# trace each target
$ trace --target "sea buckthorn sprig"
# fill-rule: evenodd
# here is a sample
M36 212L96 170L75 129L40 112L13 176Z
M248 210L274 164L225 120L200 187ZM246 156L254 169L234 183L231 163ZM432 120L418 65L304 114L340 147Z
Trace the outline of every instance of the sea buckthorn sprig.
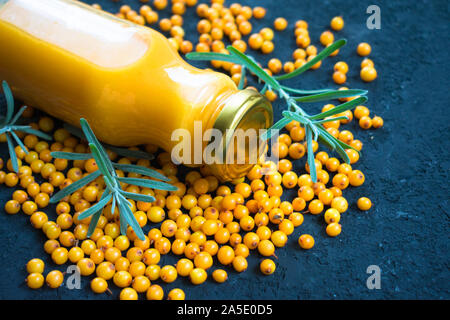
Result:
M300 67L292 72L277 76L271 76L262 68L258 64L253 57L244 54L232 46L227 47L229 54L210 52L193 52L186 55L188 59L194 60L221 61L234 63L242 66L241 78L238 87L243 88L245 81L245 70L247 69L256 76L264 85L261 91L262 95L268 90L277 92L280 97L284 100L288 109L282 113L283 118L273 125L261 138L264 141L271 138L275 133L292 121L297 121L304 126L305 131L308 159L308 164L311 168L310 173L313 181L317 183L317 172L314 160L313 144L313 140L317 142L319 138L332 150L335 150L345 162L351 163L345 149L354 149L359 155L359 150L339 140L332 135L323 127L323 123L340 120L349 120L347 116L340 116L338 115L357 106L367 101L366 90L353 89L341 90L326 89L320 90L301 90L281 85L279 81L289 79L298 76L318 63L347 43L345 39L341 39L327 47L310 60ZM353 99L324 112L312 116L306 113L299 105L299 103L308 103L343 98L353 98Z
M13 116L14 110L14 100L12 92L9 86L5 80L2 83L3 92L6 100L6 114L1 121L0 127L0 134L5 134L12 165L13 169L17 174L19 171L19 164L16 153L14 149L14 145L13 141L15 141L20 148L28 155L28 150L27 148L20 139L16 132L16 131L20 131L25 133L32 134L43 139L51 141L52 137L38 130L34 129L28 125L16 125L16 124L20 117L27 108L27 106L22 106L18 112Z
M140 240L145 241L145 236L138 222L130 209L131 205L127 198L137 201L150 202L155 202L155 197L148 195L132 193L123 190L120 183L124 183L149 188L170 191L176 191L177 187L161 181L170 181L165 176L154 170L138 165L113 163L109 158L104 148L95 136L87 121L83 117L80 121L82 130L89 144L90 153L75 153L58 151L51 153L52 157L61 159L74 160L88 160L94 158L99 170L95 170L79 180L74 182L57 193L50 200L51 203L55 203L98 178L102 175L106 186L100 200L94 205L80 213L79 218L81 220L92 216L87 235L91 236L95 229L102 213L102 209L112 200L112 213L117 208L119 209L120 219L120 232L124 235L126 235L128 225L130 225ZM118 177L116 170L131 172L143 175L148 178Z

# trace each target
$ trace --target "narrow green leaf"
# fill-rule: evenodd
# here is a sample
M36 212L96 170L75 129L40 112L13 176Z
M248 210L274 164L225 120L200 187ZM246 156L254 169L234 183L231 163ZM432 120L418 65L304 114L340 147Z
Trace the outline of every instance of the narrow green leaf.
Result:
M120 177L119 176L118 181L134 185L143 187L169 191L176 191L179 189L178 188L172 185L162 182L154 180L136 178Z
M6 81L2 81L2 85L3 91L6 101L7 106L7 110L3 125L5 125L9 123L12 117L14 110L14 98L11 90L9 86Z
M50 203L56 203L62 199L66 196L69 195L84 186L88 184L97 178L101 175L101 171L100 170L96 170L88 175L74 182L68 186L58 192L53 196L50 199Z
M23 151L27 154L29 153L27 148L22 142L15 132L13 131L10 132L11 135L19 146L21 147Z
M20 117L22 114L27 108L27 106L22 106L19 110L14 116L10 122L9 124L12 125L14 125Z
M51 136L40 131L34 129L29 126L13 126L12 129L16 131L21 131L30 134L36 135L36 136L46 140L52 140L52 138Z
M155 197L149 195L133 193L131 192L127 192L122 190L118 191L127 198L132 199L136 201L147 202L153 202L156 200Z
M238 89L241 90L244 88L245 84L246 74L246 70L245 66L242 66L241 75L241 77L238 85Z
M272 89L279 90L281 85L262 68L256 63L251 59L232 46L228 46L227 49L230 53L232 55L236 57L240 60L240 64L241 64L247 68L253 73L260 79L269 85Z
M83 118L80 119L80 124L84 134L85 134L87 140L95 146L99 154L99 158L102 158L104 161L104 163L108 170L108 172L112 172L113 171L113 167L105 150L95 135L87 121Z
M126 157L141 159L152 160L154 159L154 155L148 153L140 150L131 150L126 148L122 148L109 145L107 145L106 148L109 149L114 152L121 156Z
M309 123L308 119L307 119L303 116L297 113L290 111L283 111L282 114L283 116L292 120L295 120L305 125L306 125Z
M72 160L86 160L94 158L92 157L94 156L90 153L76 153L68 152L54 151L56 152L51 152L51 156L54 158Z
M281 88L286 91L290 93L301 95L312 95L330 92L331 91L335 91L332 89L327 89L309 90L303 90L289 87L281 85Z
M234 63L238 63L239 65L240 61L237 58L229 54L210 52L192 52L187 54L186 53L186 58L190 60L203 61L210 61L214 60L228 62Z
M157 171L143 166L129 164L125 164L113 163L114 168L127 172L131 172L151 177L160 180L165 181L169 181L171 180L161 174Z
M327 111L314 115L309 118L312 120L323 119L334 115L351 109L358 105L359 105L367 101L367 97L363 96L352 100L339 105Z
M282 118L277 122L270 128L265 131L261 136L260 139L264 141L265 141L271 138L281 129L292 121L291 119L287 118Z
M79 220L82 220L94 214L100 210L102 210L111 199L112 198L112 194L110 193L108 194L98 202L92 206L81 212L79 216Z
M315 124L321 124L333 121L340 120L349 120L349 118L345 116L339 116L337 117L327 118L322 120L314 121Z
M122 235L126 235L127 231L128 222L127 221L125 217L120 215L120 220L119 218L120 226L120 231ZM120 212L121 204L120 205L121 200L119 197L116 201L116 197L114 197L113 200L113 202L117 202L117 207L119 208L119 212ZM113 210L112 212L114 212Z
M103 176L106 184L108 185L110 189L113 189L115 185L114 178L111 173L108 169L108 167L105 161L102 157L99 151L96 146L92 143L88 143L91 150L91 152L95 160L97 165ZM108 160L109 162L109 157Z
M334 142L336 152L340 155L341 159L343 159L346 163L350 163L350 160L347 154L340 143L341 141L337 139L328 132L324 127L320 125L316 127L321 131L322 137L326 137L330 140Z
M285 74L278 76L275 77L275 79L280 81L281 80L289 79L297 76L309 69L318 62L329 56L333 52L341 47L346 44L346 40L344 39L340 39L324 49L315 57L305 64L291 73Z
M102 210L98 210L92 217L89 226L87 234L88 238L89 237L92 235L96 228L100 217L102 214ZM102 195L101 199L99 200L101 201L107 196L111 194L109 193L107 193L106 190L105 191ZM112 212L114 212L113 210Z
M120 219L121 219L125 218L127 222L132 228L136 234L139 239L143 241L145 240L145 236L140 226L132 212L130 208L126 203L127 203L126 199L120 194L119 193L119 197L123 198L120 200L126 200L124 201L119 201Z
M12 166L14 171L15 171L17 174L19 170L19 166L16 153L15 152L13 143L12 139L8 133L6 133L7 142Z
M368 92L366 90L354 89L350 89L346 90L336 90L324 93L315 94L306 96L298 97L294 97L294 100L298 102L310 103L342 98L358 96L364 95Z
M307 144L307 159L310 170L310 175L313 182L316 183L317 181L317 174L316 170L314 152L313 153L312 134L311 129L308 125L305 129Z

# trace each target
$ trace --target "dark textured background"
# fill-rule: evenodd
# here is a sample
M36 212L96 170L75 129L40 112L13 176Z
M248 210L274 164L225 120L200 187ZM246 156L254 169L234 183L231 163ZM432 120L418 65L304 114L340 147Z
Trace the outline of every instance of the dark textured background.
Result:
M386 125L380 130L361 131L354 121L348 126L364 144L362 159L355 166L366 174L366 182L363 187L345 190L344 194L349 200L350 208L342 217L343 233L337 238L326 237L323 216L305 216L305 223L294 232L285 248L278 249L277 272L269 278L261 275L257 267L261 257L255 253L250 255L248 272L239 274L229 269L229 280L220 286L209 279L205 285L192 286L187 279L180 279L164 288L182 287L188 299L449 299L449 293L449 168L449 116L447 104L449 96L449 1L375 1L381 9L381 30L366 29L366 8L374 1L286 1L239 1L251 5L262 5L269 10L263 21L252 21L255 31L272 22L275 17L284 16L290 23L287 30L275 33L276 55L286 62L295 48L293 25L298 18L309 21L312 42L320 48L318 41L320 33L328 27L330 19L337 15L344 15L345 29L335 34L337 38L345 37L349 42L336 57L327 59L319 70L308 72L291 82L297 87L312 89L337 86L330 80L335 61L346 60L350 66L347 87L369 89L367 105L373 113L383 117ZM89 288L89 279L83 278L81 290L68 290L65 286L55 290L46 288L36 291L29 290L23 281L26 276L25 265L30 258L39 257L46 259L46 273L55 267L42 249L45 238L42 231L33 229L24 213L9 217L3 211L3 205L13 190L0 187L0 257L1 261L0 299L112 299L107 295L94 295ZM359 77L359 65L362 59L354 53L357 43L368 41L373 47L371 56L378 71L378 79L370 84L363 83ZM381 290L370 290L366 287L367 267L374 264L381 267ZM117 12L120 5L126 3L138 10L138 0L119 1L95 0L107 11ZM296 239L302 233L310 233L316 238L316 246L310 251L300 250ZM186 38L194 40L198 35L192 22L194 9L190 7L185 17ZM359 196L369 196L375 205L367 214L357 210L355 202ZM266 62L269 57L252 53L257 59ZM166 256L162 263L174 262L174 257ZM6 144L0 150L5 160ZM280 105L275 103L278 118ZM54 219L54 211L48 214ZM312 106L313 111L320 106Z

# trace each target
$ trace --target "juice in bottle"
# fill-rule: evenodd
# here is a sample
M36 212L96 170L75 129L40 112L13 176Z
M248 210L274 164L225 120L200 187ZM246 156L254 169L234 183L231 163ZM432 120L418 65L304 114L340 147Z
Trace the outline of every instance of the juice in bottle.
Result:
M11 87L15 96L30 106L36 107L72 125L79 126L79 118L86 118L100 141L119 146L131 146L150 143L155 144L169 152L179 143L170 139L175 129L187 129L194 139L194 121L201 121L203 131L214 127L224 133L226 129L264 129L272 124L272 108L269 102L254 90L239 90L231 79L222 73L195 68L184 61L163 35L152 29L134 24L76 1L68 0L0 0L0 80L6 80ZM223 180L230 180L244 175L251 167L251 163L237 164L219 163L211 166L213 172ZM236 151L228 148L230 136L224 135L223 154ZM250 154L258 150L245 150Z

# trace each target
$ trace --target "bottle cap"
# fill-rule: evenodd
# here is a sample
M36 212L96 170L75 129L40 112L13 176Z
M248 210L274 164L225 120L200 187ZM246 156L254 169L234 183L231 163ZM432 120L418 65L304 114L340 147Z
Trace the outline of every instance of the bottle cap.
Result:
M213 128L221 131L223 137L221 150L223 162L216 161L214 164L210 165L212 173L223 181L230 181L244 176L257 162L264 149L259 139L260 129L267 129L273 124L273 112L271 103L257 91L252 89L246 89L238 92L229 98L216 119Z

